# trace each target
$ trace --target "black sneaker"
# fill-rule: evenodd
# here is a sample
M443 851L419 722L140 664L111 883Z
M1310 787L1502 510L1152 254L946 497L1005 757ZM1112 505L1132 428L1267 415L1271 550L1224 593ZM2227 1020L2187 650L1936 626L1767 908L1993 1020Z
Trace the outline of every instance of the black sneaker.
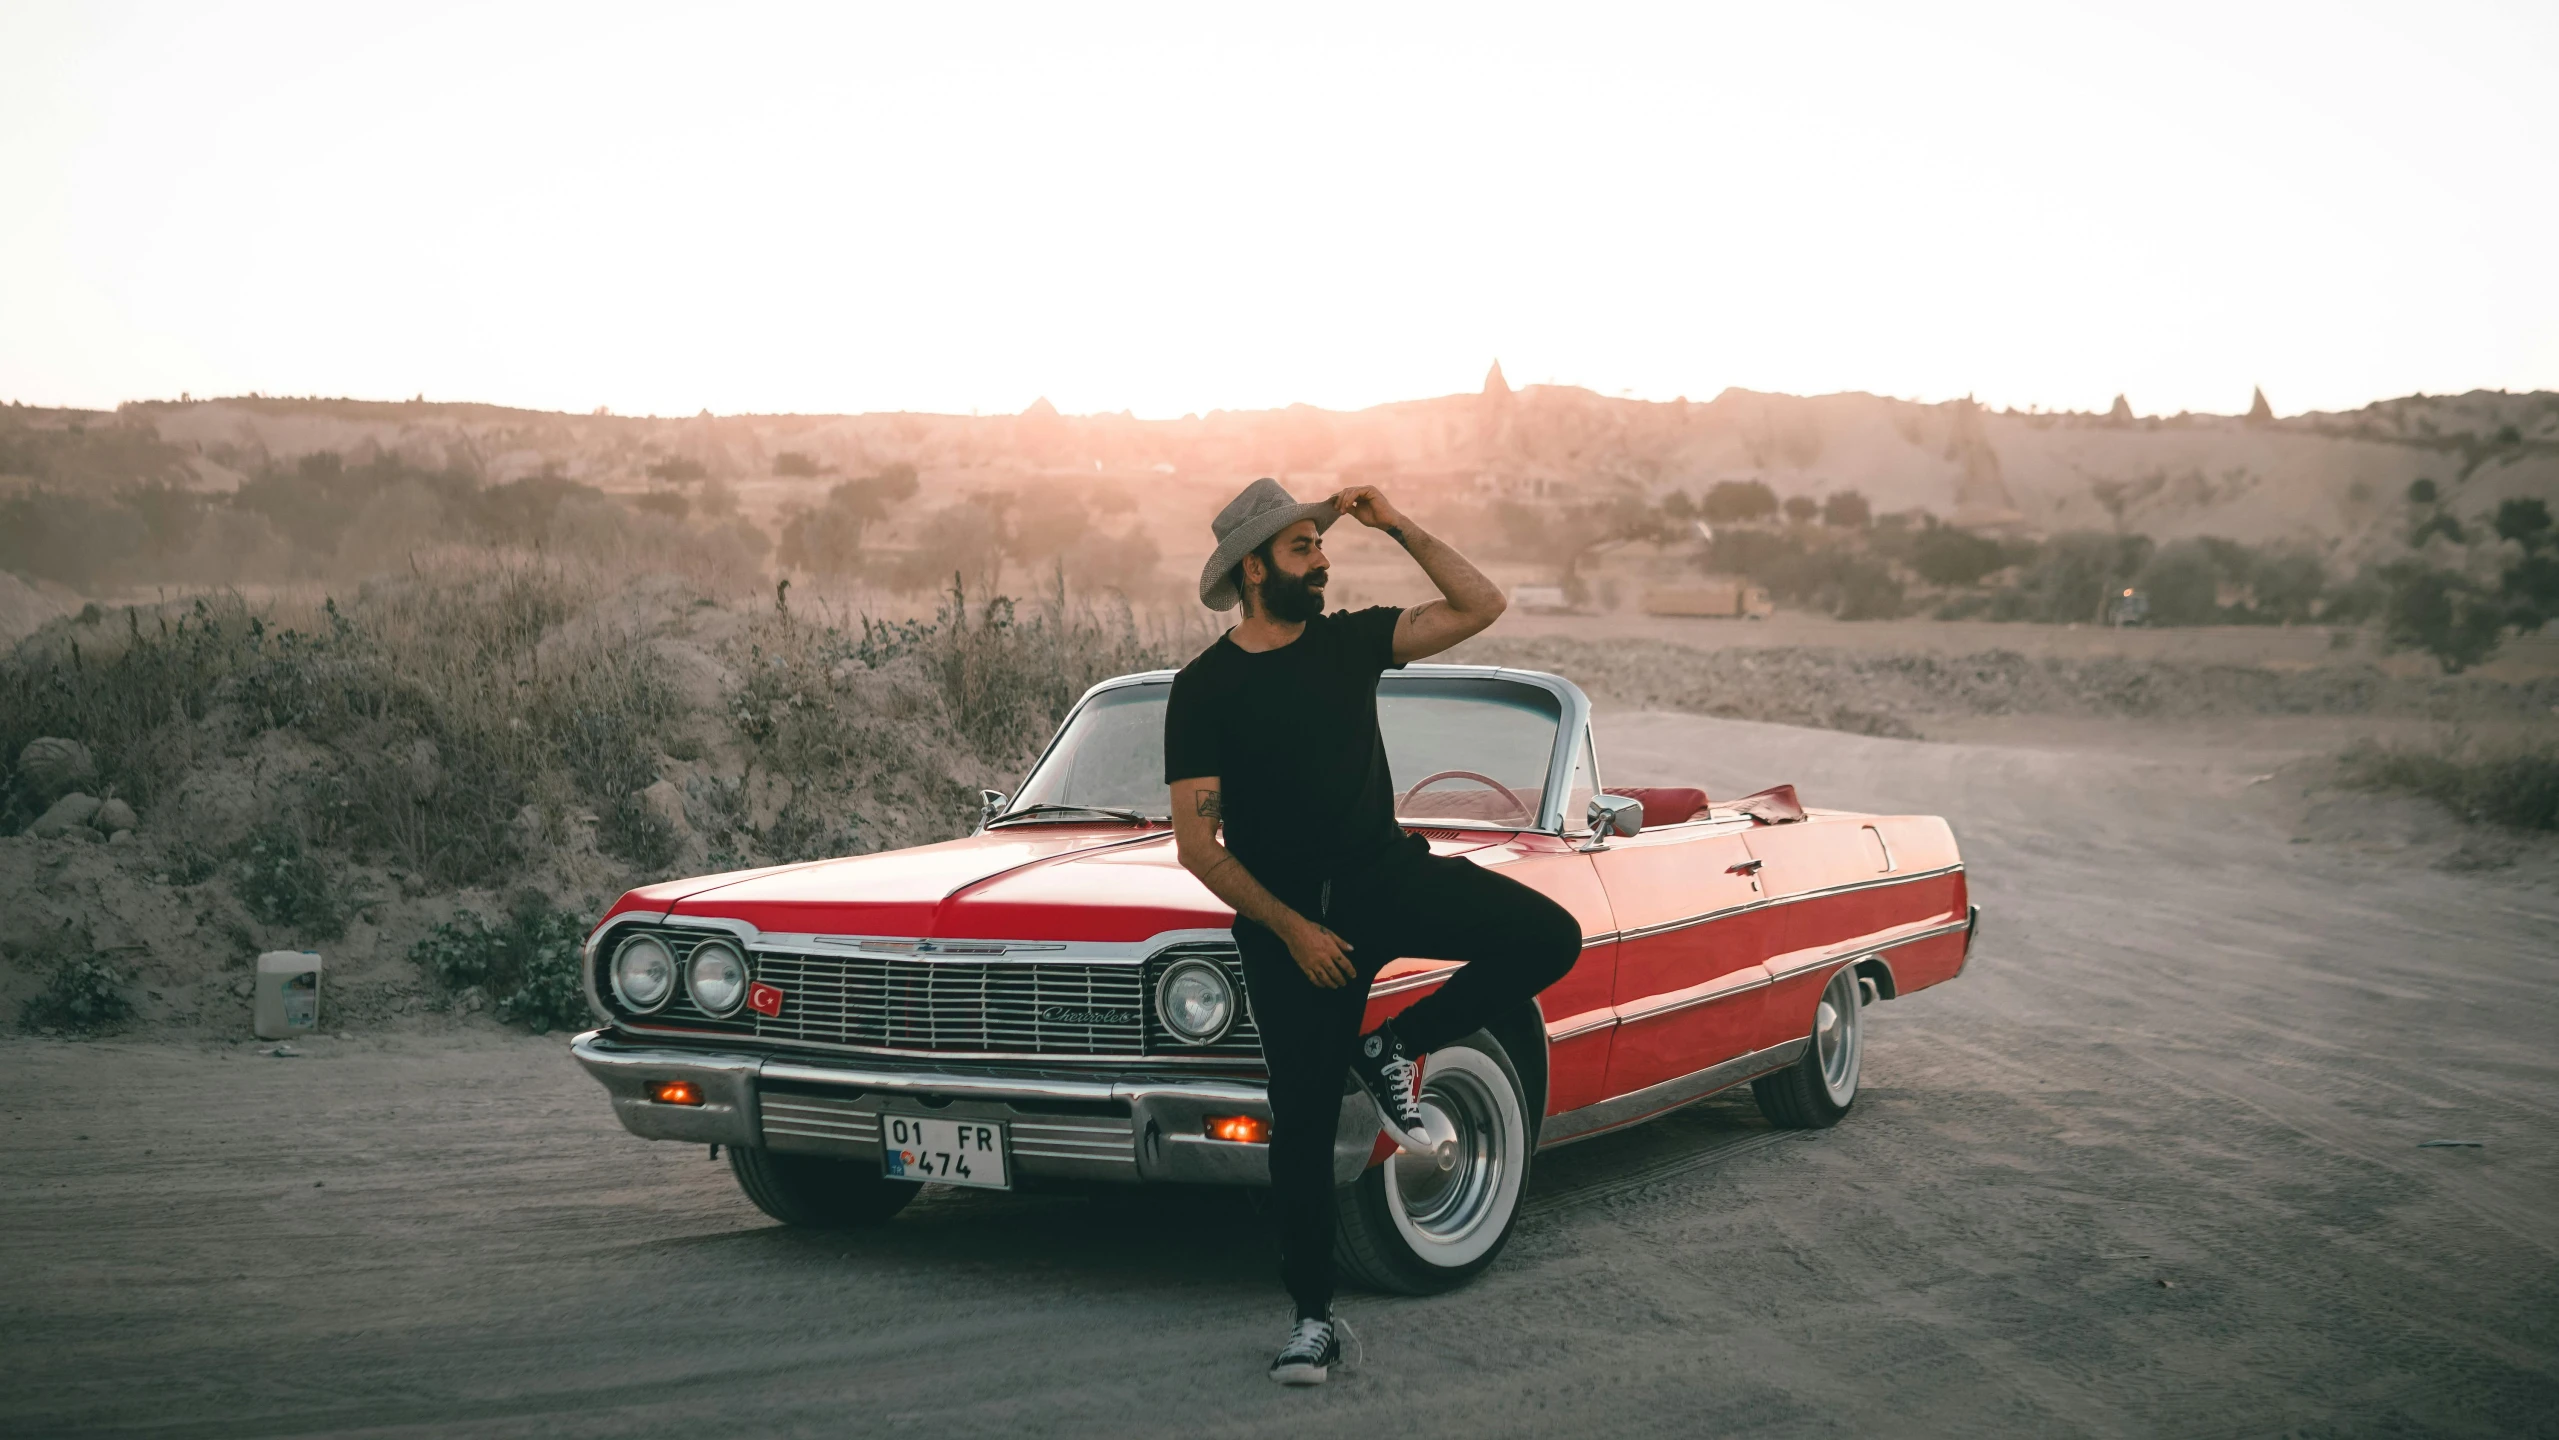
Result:
M1282 1385L1300 1386L1322 1384L1328 1380L1330 1367L1340 1361L1340 1346L1334 1323L1329 1319L1298 1319L1288 1340L1269 1368L1270 1377Z
M1419 1099L1420 1064L1407 1052L1389 1024L1361 1037L1354 1051L1353 1070L1377 1109L1387 1133L1408 1153L1436 1157L1438 1150L1427 1129Z

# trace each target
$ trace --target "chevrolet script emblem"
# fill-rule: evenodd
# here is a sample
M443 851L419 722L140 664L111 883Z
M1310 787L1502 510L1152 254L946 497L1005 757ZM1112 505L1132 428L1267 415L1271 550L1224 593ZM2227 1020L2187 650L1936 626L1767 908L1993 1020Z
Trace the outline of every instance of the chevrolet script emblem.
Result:
M1048 1006L1039 1011L1040 1019L1045 1023L1079 1026L1116 1026L1137 1024L1139 1016L1133 1011L1106 1009L1081 1009L1064 1006Z

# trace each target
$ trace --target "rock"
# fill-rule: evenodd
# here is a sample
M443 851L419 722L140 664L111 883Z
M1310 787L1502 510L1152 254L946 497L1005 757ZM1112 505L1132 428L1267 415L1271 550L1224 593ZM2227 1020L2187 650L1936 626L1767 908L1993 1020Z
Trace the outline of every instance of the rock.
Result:
M108 835L108 843L119 845L132 843L135 837L133 829L117 829Z
M244 998L254 997L255 981L249 977L243 977L236 981L233 987L235 993Z
M104 844L107 838L103 833L89 826L81 825L69 827L61 832L62 838L88 844Z
M52 838L75 826L86 826L96 815L101 806L97 799L76 791L59 798L29 826L29 833L42 838Z
M672 780L660 779L640 792L639 797L648 810L663 822L679 836L692 834L692 830L686 813L684 792Z
M139 824L138 816L129 803L119 798L110 798L101 803L90 823L96 828L111 833L137 829Z
M58 737L42 737L30 742L21 752L18 761L18 772L23 781L40 800L51 801L93 778L97 772L94 759L86 746L77 741Z

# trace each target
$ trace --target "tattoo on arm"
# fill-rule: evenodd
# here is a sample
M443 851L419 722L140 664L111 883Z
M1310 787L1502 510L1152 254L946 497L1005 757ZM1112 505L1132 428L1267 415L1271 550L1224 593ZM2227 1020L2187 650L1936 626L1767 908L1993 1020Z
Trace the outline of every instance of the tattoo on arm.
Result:
M1196 792L1195 799L1195 814L1202 817L1214 819L1223 819L1222 791L1204 789Z
M1400 526L1388 525L1383 528L1385 533L1393 539L1400 545L1409 545L1405 533Z

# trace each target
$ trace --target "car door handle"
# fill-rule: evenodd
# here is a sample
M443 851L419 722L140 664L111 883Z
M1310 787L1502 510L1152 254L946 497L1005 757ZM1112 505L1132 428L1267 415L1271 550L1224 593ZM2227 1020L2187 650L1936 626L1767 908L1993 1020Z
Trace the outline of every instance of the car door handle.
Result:
M1765 861L1755 858L1727 866L1727 873L1735 875L1755 875L1762 867Z

